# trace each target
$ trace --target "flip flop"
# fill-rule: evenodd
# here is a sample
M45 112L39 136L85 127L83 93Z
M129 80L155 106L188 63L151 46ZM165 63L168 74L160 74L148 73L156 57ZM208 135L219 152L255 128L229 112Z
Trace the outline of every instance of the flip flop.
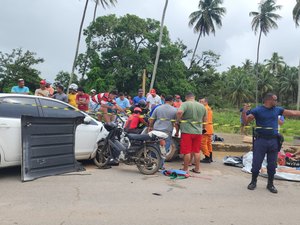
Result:
M200 171L196 171L193 167L193 169L189 170L194 173L198 174L202 173Z

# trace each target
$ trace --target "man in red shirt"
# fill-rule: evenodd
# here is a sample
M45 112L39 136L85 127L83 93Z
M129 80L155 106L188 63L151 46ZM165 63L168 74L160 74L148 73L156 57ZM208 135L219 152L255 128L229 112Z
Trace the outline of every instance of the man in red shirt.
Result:
M89 99L90 98L88 94L84 93L84 89L81 87L80 86L77 90L76 100L76 104L77 104L79 110L84 111L88 111Z
M134 113L130 116L126 122L124 129L126 132L131 133L141 133L141 129L139 129L139 125L141 124L148 125L146 121L145 121L141 115L142 111L142 109L138 107L134 108Z
M101 121L103 116L104 120L106 123L113 121L114 117L114 110L119 110L120 112L124 112L124 110L122 108L117 105L115 99L117 95L117 92L115 91L110 91L112 92L100 93L92 97L92 101L93 101L96 103L100 104L100 110L99 108L100 114L98 114L98 120Z

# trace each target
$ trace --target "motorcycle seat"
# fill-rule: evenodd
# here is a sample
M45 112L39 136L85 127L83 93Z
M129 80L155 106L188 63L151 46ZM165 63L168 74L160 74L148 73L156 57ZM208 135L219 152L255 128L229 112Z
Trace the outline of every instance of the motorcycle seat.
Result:
M151 139L151 137L147 134L127 134L127 137L131 140L146 141Z

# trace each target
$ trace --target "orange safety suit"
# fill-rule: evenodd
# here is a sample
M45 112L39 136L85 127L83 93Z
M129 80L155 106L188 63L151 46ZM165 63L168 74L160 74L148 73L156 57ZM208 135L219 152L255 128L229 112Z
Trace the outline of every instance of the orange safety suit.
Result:
M201 149L204 155L208 157L210 156L210 153L212 153L212 136L214 132L213 129L213 112L211 108L207 105L205 105L206 111L207 120L207 124L205 125L206 133L202 135Z

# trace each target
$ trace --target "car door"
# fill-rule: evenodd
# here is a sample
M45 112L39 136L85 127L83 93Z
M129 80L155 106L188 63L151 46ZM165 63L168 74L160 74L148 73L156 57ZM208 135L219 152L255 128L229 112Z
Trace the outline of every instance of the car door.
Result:
M75 137L75 153L76 159L88 159L95 148L97 144L97 138L100 132L100 125L93 120L88 124L81 124L77 127ZM71 117L71 118L79 116L87 116L66 103L53 100L49 99L40 98L40 102L42 106L42 110L45 117Z
M0 148L2 151L2 155L4 155L4 163L15 165L19 165L21 161L22 150L21 129L21 116L23 115L36 116L40 116L39 111L35 99L29 97L1 96L0 99Z

